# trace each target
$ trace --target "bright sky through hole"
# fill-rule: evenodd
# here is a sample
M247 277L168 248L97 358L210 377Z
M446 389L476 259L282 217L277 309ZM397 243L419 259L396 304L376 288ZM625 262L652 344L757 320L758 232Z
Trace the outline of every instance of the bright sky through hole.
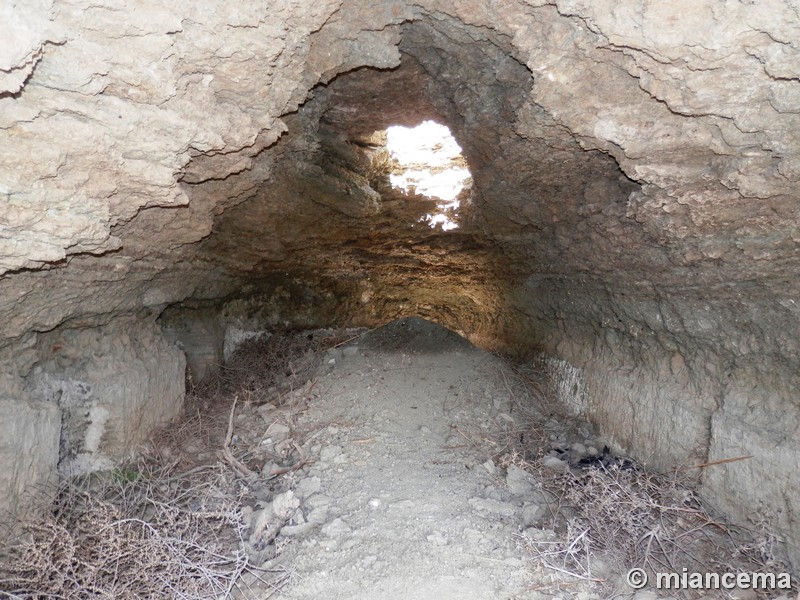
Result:
M414 128L395 126L387 128L387 148L392 156L404 169L402 173L390 175L390 181L393 187L409 192L414 188L416 193L440 200L437 204L439 212L427 215L424 220L433 228L440 224L444 231L455 229L459 226L450 218L459 207L458 196L472 176L467 169L456 165L455 161L461 157L461 149L447 127L431 121L426 121Z

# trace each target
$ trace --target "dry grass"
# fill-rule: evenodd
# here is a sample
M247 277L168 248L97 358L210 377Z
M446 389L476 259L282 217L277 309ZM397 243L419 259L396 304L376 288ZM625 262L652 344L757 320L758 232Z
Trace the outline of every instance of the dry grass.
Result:
M225 395L238 394L241 401L257 403L272 402L278 398L281 393L303 384L312 377L318 365L320 355L329 349L342 344L357 335L353 330L332 330L321 332L280 332L267 336L246 340L241 344L225 366L221 368L217 384Z
M617 466L594 466L584 469L552 470L536 462L526 464L528 469L535 472L544 489L552 495L558 514L565 520L565 524L553 523L563 531L573 557L582 553L581 562L588 564L591 549L599 550L613 557L622 573L635 566L655 571L678 570L683 567L695 570L712 568L709 559L709 543L718 551L728 529L708 514L679 476L654 474L638 468L623 469ZM574 541L577 530L585 539L576 552ZM694 556L696 551L703 551L702 555ZM714 552L715 561L720 555Z
M692 483L681 472L655 473L639 468L597 467L556 471L543 466L540 461L520 465L535 474L551 501L550 536L522 536L523 544L532 558L547 569L594 583L606 595L611 596L621 591L618 577L634 567L644 569L653 582L656 572L712 572L721 573L754 572L787 572L788 568L774 556L776 537L767 530L748 530L729 524L706 509L692 491ZM764 598L775 595L765 592ZM693 597L690 591L684 597Z
M494 445L501 450L493 457L502 466L516 465L534 476L546 501L547 512L540 529L521 536L521 542L535 563L554 574L554 586L561 590L565 580L581 581L610 598L631 588L619 589L619 577L632 568L642 568L652 577L655 572L680 572L684 567L690 572L787 572L789 568L777 558L777 537L763 518L750 529L730 524L707 509L696 494L696 468L683 466L667 472L653 472L629 459L553 468L546 466L546 455L555 446L562 446L570 440L585 443L589 426L565 415L548 399L547 387L535 371L527 370L506 376L505 386L514 398L516 421ZM716 464L701 466L714 469Z
M312 376L323 352L353 337L353 331L289 332L243 343L217 377L188 389L184 419L154 434L143 459L134 465L63 482L48 512L18 520L15 530L23 532L0 552L0 598L118 599L171 598L182 599L269 598L290 576L285 570L267 571L252 563L255 554L248 540L254 489L265 498L281 489L275 478L305 463L295 430L284 443L289 450L283 455L260 456L276 449L263 443L267 425L255 409L267 400L279 406L297 399L294 389L308 393L310 386L303 384ZM285 460L288 465L263 478L258 468L269 458ZM272 541L275 548L258 556L273 556L279 552L278 541ZM275 421L291 421L286 412L278 411ZM297 402L291 410L303 409Z
M163 461L178 460L181 467L189 469L201 463L216 462L218 451L226 439L233 401L237 399L239 413L267 404L281 407L292 402L291 411L298 412L304 409L303 402L298 402L299 395L308 400L309 385L322 356L327 350L343 344L359 335L362 330L343 329L339 330L277 332L269 336L247 340L239 346L226 365L220 366L219 372L198 383L189 380L184 408L184 418L178 423L155 433L148 452ZM261 426L261 420L257 418L237 431L236 442L247 441L248 437L259 438L264 431L242 431L254 425ZM240 458L248 462L263 463L264 457L246 456Z
M45 517L22 522L23 535L0 556L0 591L7 598L107 598L130 599L168 597L184 599L228 598L236 591L242 573L255 573L268 587L278 586L287 574L262 572L248 563L246 555L240 548L245 525L242 519L240 498L233 492L230 478L221 467L176 474L170 469L141 463L135 468L126 468L76 479L63 484L50 512Z

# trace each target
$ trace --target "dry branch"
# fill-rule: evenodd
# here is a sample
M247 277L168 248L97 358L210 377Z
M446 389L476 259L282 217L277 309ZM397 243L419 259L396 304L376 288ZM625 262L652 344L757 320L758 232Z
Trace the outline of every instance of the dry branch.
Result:
M261 479L234 451L243 444L234 445L234 429L237 407L296 396L289 392L309 380L302 392L304 399L314 388L313 374L323 352L355 338L353 330L322 333L285 332L244 343L216 378L190 385L186 403L187 418L155 435L149 447L150 461L65 482L47 515L32 516L20 522L21 536L0 552L0 598L57 598L72 600L87 598L129 599L170 597L179 600L215 598L268 598L288 578L285 570L265 571L250 564L244 535L249 523L243 517L242 495L248 493L248 485ZM299 458L292 466L281 468L280 474L296 470L310 463L301 445L292 439L292 445ZM224 440L218 454L212 451ZM231 466L238 479L224 465Z
M230 597L243 573L253 570L239 549L243 527L239 499L229 490L229 482L219 470L198 469L193 472L176 474L166 469L154 470L143 464L138 467L77 479L63 485L51 512L43 518L23 523L24 534L0 556L0 597L84 599L88 597L130 599L169 597L181 600Z

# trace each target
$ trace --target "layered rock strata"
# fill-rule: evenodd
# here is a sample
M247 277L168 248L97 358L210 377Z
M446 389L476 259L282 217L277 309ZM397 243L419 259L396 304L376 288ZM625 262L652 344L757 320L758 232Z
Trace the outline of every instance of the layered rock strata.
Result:
M700 471L705 496L740 521L767 519L780 531L795 565L800 564L798 349L798 180L800 176L800 18L793 3L581 1L414 1L146 2L131 6L109 1L40 0L1 7L4 44L0 51L0 271L2 462L9 479L0 505L12 509L28 488L44 485L86 453L88 462L117 457L180 408L184 358L171 342L183 343L192 370L217 361L227 329L294 325L375 324L406 314L436 319L488 346L524 355L544 351L565 406L591 417L619 446L657 466L751 457ZM432 229L420 222L431 203L388 188L380 131L393 124L414 124L428 117L451 127L475 179L455 231ZM154 323L160 314L170 344Z

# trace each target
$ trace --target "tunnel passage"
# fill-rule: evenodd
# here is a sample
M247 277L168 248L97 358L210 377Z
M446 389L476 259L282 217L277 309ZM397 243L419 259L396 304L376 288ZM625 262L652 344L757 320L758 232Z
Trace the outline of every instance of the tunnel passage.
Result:
M615 11L581 2L570 6L432 2L326 3L269 16L237 11L237 2L186 17L165 6L157 18L92 9L89 28L70 10L42 17L62 24L31 41L31 53L3 75L3 158L14 168L1 190L10 202L2 239L3 388L10 428L26 433L2 451L8 474L4 504L15 504L28 482L53 480L65 413L83 414L68 429L93 431L87 451L112 454L181 409L184 364L217 363L236 339L273 326L374 325L401 316L423 316L461 332L482 346L526 357L540 351L564 406L590 419L633 454L661 466L753 457L700 472L707 498L742 521L761 514L782 529L795 557L800 543L796 484L798 408L797 209L797 61L788 43L797 30L796 18L775 4L768 23L747 4L709 8L700 3L672 21L651 6ZM391 189L382 133L391 125L414 126L428 119L447 125L461 146L474 180L453 230L420 226L432 203Z
M603 269L593 257L623 252L618 243L624 231L630 244L639 233L624 217L626 197L638 188L606 153L585 150L539 108L524 100L532 84L529 70L490 41L462 44L450 23L445 33L423 25L409 25L403 35L401 66L391 70L360 69L340 76L315 90L312 98L287 120L289 131L268 156L276 185L265 186L251 198L226 211L216 220L213 234L200 246L203 258L224 263L229 274L241 273L250 288L278 277L310 282L317 295L331 289L342 322L371 325L399 316L414 315L434 319L489 347L513 350L515 341L503 337L519 329L509 304L510 288L533 273L555 276L574 270ZM438 209L435 202L418 193L394 189L389 180L396 167L386 149L386 129L393 126L417 126L428 119L451 128L475 182L463 193L456 229L418 225ZM520 127L519 112L534 110L546 133L531 137L514 129ZM471 64L474 81L464 86L463 64Z

